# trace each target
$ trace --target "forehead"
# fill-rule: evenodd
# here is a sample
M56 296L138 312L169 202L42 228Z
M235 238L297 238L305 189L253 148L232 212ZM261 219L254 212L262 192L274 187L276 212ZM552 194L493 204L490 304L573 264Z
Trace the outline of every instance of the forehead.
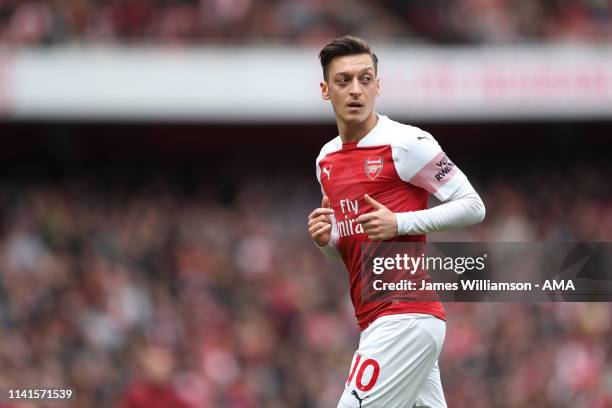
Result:
M368 54L359 54L357 55L341 56L333 59L329 67L329 75L333 76L339 73L355 73L360 72L368 68L372 69L374 72L374 63L372 57Z

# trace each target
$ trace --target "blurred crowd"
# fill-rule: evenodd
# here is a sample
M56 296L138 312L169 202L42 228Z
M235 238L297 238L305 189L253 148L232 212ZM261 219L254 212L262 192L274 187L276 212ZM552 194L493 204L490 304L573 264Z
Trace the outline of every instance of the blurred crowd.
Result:
M121 43L180 45L207 43L237 44L259 42L313 43L319 45L332 38L349 33L362 36L370 40L402 41L436 43L495 43L567 41L605 42L612 39L612 0L537 0L533 1L505 0L379 0L370 2L309 0L282 1L278 0L108 0L1 0L0 5L0 43L22 45L81 44L91 45Z
M69 403L56 403L52 406L146 408L167 407L281 408L336 407L359 335L347 291L347 275L342 265L325 260L306 235L306 215L320 202L318 187L313 178L291 179L281 176L272 179L244 178L229 201L220 201L217 189L202 180L199 188L186 190L163 178L125 182L77 177L26 183L6 180L0 185L0 386L71 386L77 397ZM612 305L607 303L446 303L449 328L440 361L447 400L452 408L612 407ZM465 231L434 235L433 240L528 241L612 240L612 194L604 172L579 165L562 176L543 169L530 173L531 179L497 177L475 182L488 208L486 221Z

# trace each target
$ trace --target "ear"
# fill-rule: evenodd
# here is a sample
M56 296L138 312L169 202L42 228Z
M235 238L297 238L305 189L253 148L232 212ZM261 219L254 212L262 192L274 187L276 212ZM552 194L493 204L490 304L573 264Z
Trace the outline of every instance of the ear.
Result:
M378 76L376 79L376 96L379 96L380 94L380 82Z
M330 99L329 94L329 89L327 84L325 81L321 81L320 84L321 91L321 95L323 100L328 100Z

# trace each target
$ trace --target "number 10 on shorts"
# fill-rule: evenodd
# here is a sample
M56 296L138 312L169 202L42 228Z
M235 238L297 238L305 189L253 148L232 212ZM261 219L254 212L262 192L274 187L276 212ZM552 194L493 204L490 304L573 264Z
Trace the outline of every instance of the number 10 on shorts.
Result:
M364 392L371 390L374 386L378 378L380 371L380 367L377 361L371 358L365 359L362 363L362 355L357 354L349 375L347 382L347 386L351 383L356 372L355 386L361 391ZM369 379L364 385L364 376L366 380L369 376Z

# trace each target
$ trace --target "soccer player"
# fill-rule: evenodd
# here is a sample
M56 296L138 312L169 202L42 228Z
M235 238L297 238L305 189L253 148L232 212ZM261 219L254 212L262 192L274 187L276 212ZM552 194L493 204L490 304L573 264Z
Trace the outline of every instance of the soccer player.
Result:
M346 35L329 43L320 52L319 56L323 71L323 80L320 84L322 99L331 101L340 135L324 145L316 161L316 173L323 192L322 204L308 216L308 226L311 237L326 256L344 261L349 273L350 292L361 334L358 348L354 355L345 388L338 404L339 408L375 408L446 407L437 361L444 339L446 326L444 309L438 301L408 301L364 302L360 295L361 244L367 242L425 242L425 233L473 225L483 220L485 213L484 204L464 174L450 161L430 134L416 127L402 124L375 112L374 107L380 88L377 72L378 59L363 39ZM443 203L427 210L428 194L434 195Z

